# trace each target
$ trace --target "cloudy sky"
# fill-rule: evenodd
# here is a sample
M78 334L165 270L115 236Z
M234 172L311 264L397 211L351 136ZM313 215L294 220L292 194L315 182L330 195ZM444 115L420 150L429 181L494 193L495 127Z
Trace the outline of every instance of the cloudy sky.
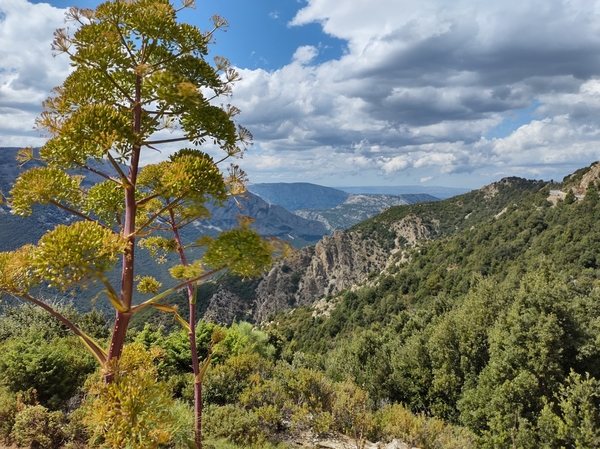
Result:
M197 8L180 18L207 29L207 18L218 13L230 21L230 30L218 36L212 52L229 58L244 78L235 87L232 103L241 109L240 122L252 131L256 143L240 163L254 182L310 182L333 186L368 185L439 185L476 188L507 176L561 180L563 176L600 158L600 0L257 0L198 0ZM67 57L52 58L50 47L53 29L63 26L64 9L72 3L67 0L52 0L50 4L24 0L0 0L0 146L40 145L43 141L31 127L52 87L60 84L69 71ZM95 7L97 0L79 0L78 6Z

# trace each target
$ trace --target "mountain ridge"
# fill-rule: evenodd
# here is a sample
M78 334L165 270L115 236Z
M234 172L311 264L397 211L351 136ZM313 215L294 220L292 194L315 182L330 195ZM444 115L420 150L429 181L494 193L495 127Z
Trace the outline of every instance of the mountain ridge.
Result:
M335 207L347 200L350 194L334 188L322 186L310 183L298 183L249 183L247 189L251 192L259 196L269 203L279 205L292 212L299 209L327 209Z
M331 209L298 209L293 213L304 218L322 222L329 231L341 229L346 229L367 219L372 217L393 206L413 204L418 202L439 201L439 199L430 195L426 194L385 195L381 194L351 194L345 202Z
M257 322L265 321L271 314L284 312L299 307L309 306L332 295L337 295L348 289L352 290L379 276L408 258L409 250L423 244L474 228L480 224L497 218L515 201L522 197L535 195L544 189L547 200L552 182L509 177L471 192L440 201L391 207L383 212L346 230L337 230L332 235L324 236L316 245L302 248L289 258L276 261L268 272L256 281L254 292L249 295L245 292L247 302L242 308L248 311L247 319ZM236 291L228 291L228 298L237 302Z

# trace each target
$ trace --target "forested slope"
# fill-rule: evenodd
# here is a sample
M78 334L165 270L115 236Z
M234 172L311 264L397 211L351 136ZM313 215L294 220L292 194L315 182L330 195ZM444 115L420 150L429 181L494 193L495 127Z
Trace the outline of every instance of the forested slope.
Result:
M265 301L273 291L287 294L270 300L284 312L266 313L262 324L235 323L227 329L203 321L196 331L200 353L207 354L214 329L228 334L218 346L204 383L206 438L217 447L244 447L283 448L305 443L302 438L342 433L358 448L368 439L388 444L395 438L420 448L595 448L600 443L600 226L599 165L592 165L557 183L508 178L477 191L439 202L398 207L299 252L291 259L281 259L263 279L250 280L228 277L200 286L198 300L202 310L215 320L253 319L262 287ZM94 404L92 361L69 333L42 311L15 306L0 318L0 411L0 437L17 442L52 434L52 446L87 442L94 431L93 411L84 404ZM162 382L150 384L141 401L152 401L154 394L166 399L164 421L186 430L191 398L187 334L168 316L150 317L143 315L129 336L130 350L147 359L149 373ZM82 315L73 310L67 312L100 340L107 336L105 318L96 312ZM42 418L60 423L33 436L26 431ZM183 431L173 430L170 447L182 447ZM92 400L81 403L82 388Z
M600 204L597 186L598 168L597 164L566 178L561 185L510 178L479 191L440 202L392 209L351 229L388 247L393 254L380 274L371 274L361 288L352 288L325 298L314 307L300 307L290 313L273 315L265 327L285 341L283 353L293 354L299 351L314 355L330 378L339 380L349 375L360 385L364 385L375 403L401 402L412 410L467 426L480 436L480 447L597 447L600 436L600 382L600 297L600 226ZM393 225L415 213L434 239L399 245ZM568 194L553 198L550 191L561 190ZM571 190L582 195L578 200Z
M542 181L531 181L518 178L507 178L485 188L445 200L393 207L373 218L344 231L336 231L333 236L327 236L314 246L301 249L293 256L275 263L272 269L261 278L252 301L253 317L256 321L263 321L268 314L310 304L329 295L334 295L355 285L360 285L386 271L408 256L407 252L418 242L440 239L477 226L492 219L517 201L523 201L527 198L543 203L550 189L550 184Z

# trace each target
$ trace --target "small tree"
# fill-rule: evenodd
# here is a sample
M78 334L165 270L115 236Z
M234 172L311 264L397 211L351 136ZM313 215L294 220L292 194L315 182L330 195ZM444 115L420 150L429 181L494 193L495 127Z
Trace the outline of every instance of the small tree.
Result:
M251 134L232 120L239 110L232 106L214 106L215 98L229 95L238 75L224 58L216 57L214 66L205 61L214 32L227 24L218 15L212 18L213 29L207 32L176 21L177 10L166 0L109 0L93 10L74 7L66 15L78 28L71 37L66 29L56 30L53 51L69 54L74 70L44 103L45 110L37 120L37 126L48 133L49 139L39 152L40 166L24 171L16 181L8 200L15 215L30 215L35 204L54 205L80 219L67 225L60 225L44 235L36 245L27 245L11 252L0 253L0 290L26 299L46 310L77 334L107 371L106 381L112 380L110 368L121 355L131 315L151 306L174 314L189 332L197 393L195 440L200 447L201 373L195 342L196 321L194 284L225 268L245 276L257 274L270 263L273 247L250 228L248 220L242 220L240 228L224 232L214 239L204 238L196 242L206 248L201 260L188 261L179 230L197 219L209 217L207 202L221 204L230 196L244 193L245 174L234 164L225 177L217 164L229 158L241 156L251 141ZM92 282L99 283L115 311L115 321L107 351L60 312L34 294L39 285L70 292ZM160 282L147 273L139 273L135 249L138 243L154 252L176 250L182 263L169 270L180 284L164 291ZM187 142L197 146L208 141L224 152L219 162L196 148L183 148L162 162L140 167L142 153L155 153L160 145ZM190 301L190 322L183 321L172 306L165 302L169 294L187 287ZM121 259L120 285L112 285L107 275ZM19 152L20 163L37 157L30 147ZM136 300L136 291L154 296L144 301ZM194 7L194 0L183 0L183 8Z

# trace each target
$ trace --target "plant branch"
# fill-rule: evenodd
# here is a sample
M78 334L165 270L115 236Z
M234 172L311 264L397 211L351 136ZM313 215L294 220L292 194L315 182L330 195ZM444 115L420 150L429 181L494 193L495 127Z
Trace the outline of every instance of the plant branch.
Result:
M168 139L152 141L146 141L142 142L142 144L147 146L166 143L170 143L184 141L190 141L196 139L205 137L209 135L208 133L204 133L194 136Z
M105 225L98 221L74 209L72 209L54 200L50 200L49 203L55 206L83 219L87 221L93 222L97 224L103 228L110 231L114 233L114 231Z
M132 307L130 311L132 314L144 309L163 299L169 295L178 291L178 290L187 286L205 279L227 268L228 267L222 267L220 268L211 270L196 277L188 279L173 287L167 290L144 302Z
M134 102L134 100L125 89L122 88L110 74L109 72L105 71L103 71L103 73L112 84L123 94L126 99L132 103Z
M170 208L175 206L177 202L178 202L183 198L177 198L167 204L157 212L150 217L145 223L137 228L135 232L136 235L142 231L143 229L147 227L163 213L169 209Z
M115 25L117 32L119 35L121 41L133 63L134 67L138 65L138 63L134 55L128 45L122 33L118 23L117 23L113 25ZM134 101L131 102L134 103Z
M160 193L155 193L139 200L136 202L137 206L142 206L153 199L154 199L160 196Z
M112 181L116 183L120 183L119 182L118 180L103 172L87 165L83 164L79 164L80 167L91 172L100 176L108 180Z
M131 183L129 180L129 178L124 172L120 166L110 153L111 152L107 152L106 154L109 161L113 167L117 172L121 178L123 183L124 183L125 187L132 187Z
M18 295L35 304L44 309L76 334L83 342L102 366L104 366L107 360L107 355L100 345L78 327L70 320L46 303L26 293L18 293Z
M178 53L174 54L170 57L156 62L150 65L150 67L159 67L169 62L173 61L177 59L183 55L189 52L189 50L187 51L181 51ZM153 74L154 71L149 72Z
M220 160L216 162L215 161L215 165L217 165L222 162L226 160L232 156L229 154L228 154Z

